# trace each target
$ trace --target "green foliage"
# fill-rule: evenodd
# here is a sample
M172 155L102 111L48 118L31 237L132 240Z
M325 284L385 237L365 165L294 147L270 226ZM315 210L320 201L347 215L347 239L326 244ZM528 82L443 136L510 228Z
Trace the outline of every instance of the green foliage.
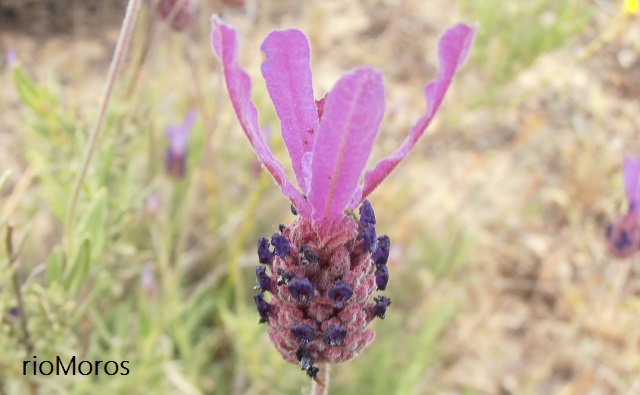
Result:
M486 88L492 90L507 82L519 71L533 63L540 55L559 47L584 29L591 17L592 8L588 3L581 0L560 0L552 2L541 0L506 2L495 0L479 1L461 0L463 7L472 19L480 23L470 61L476 67L481 67L487 78Z

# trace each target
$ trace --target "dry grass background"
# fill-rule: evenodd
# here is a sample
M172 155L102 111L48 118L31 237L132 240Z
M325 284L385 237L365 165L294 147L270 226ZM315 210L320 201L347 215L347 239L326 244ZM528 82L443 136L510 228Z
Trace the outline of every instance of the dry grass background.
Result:
M530 64L519 65L499 84L490 71L504 51L491 24L479 26L485 41L478 45L450 91L433 126L409 158L371 198L380 222L392 239L392 286L406 289L398 300L426 299L435 303L442 297L457 300L457 315L438 341L438 359L422 378L424 394L640 394L640 261L616 261L606 254L603 228L624 209L621 169L623 155L640 153L640 21L637 16L625 19L617 15L618 2L586 2L574 11L591 15L577 34L566 34L555 48L535 55ZM480 16L471 4L441 0L313 1L252 1L248 11L226 8L218 10L240 31L242 60L259 87L259 43L271 28L299 27L310 36L316 93L327 91L342 72L362 63L382 69L387 87L387 115L372 158L379 158L397 146L423 108L422 85L435 74L436 36L457 19L473 21ZM10 2L0 1L0 49L15 49L24 67L39 81L58 79L64 96L87 125L95 109L122 9L116 8L101 16L76 4L74 15L88 15L58 24L56 15L47 27L31 28L5 28ZM18 187L28 165L15 151L21 142L20 127L24 113L7 75L1 77L0 169L12 169L11 188ZM202 4L197 24L191 32L197 58L210 73L202 75L205 91L213 95L220 83L216 65L206 41L211 4ZM248 151L248 145L236 128L229 104L223 101L215 143L237 144L238 150ZM47 214L37 212L31 238L51 244L58 238ZM440 266L422 270L405 262L430 261L429 251L440 248L447 253ZM215 172L248 172L221 157L215 162ZM166 44L156 50L159 55L180 49L180 41L166 36ZM168 98L180 87L180 77L162 80ZM405 317L403 332L417 331L415 317ZM272 111L262 95L265 121L273 123ZM534 24L554 23L552 10ZM86 21L107 20L97 31ZM18 15L30 6L13 2ZM267 192L283 204L272 185ZM143 87L157 83L143 75ZM42 259L47 247L31 254ZM443 244L425 250L424 243ZM519 0L503 7L517 7ZM175 70L183 77L189 70ZM28 189L21 198L29 200Z

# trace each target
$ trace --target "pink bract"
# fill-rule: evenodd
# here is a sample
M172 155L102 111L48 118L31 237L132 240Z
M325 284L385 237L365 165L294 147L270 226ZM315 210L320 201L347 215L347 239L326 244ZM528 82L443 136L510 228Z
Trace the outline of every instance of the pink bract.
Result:
M438 52L440 66L436 79L427 84L425 91L427 102L426 112L411 129L408 137L394 153L380 161L364 175L364 182L359 182L372 149L384 111L384 88L380 73L368 67L358 68L344 75L327 95L321 107L317 105L313 94L308 41L302 32L295 30L275 31L269 34L262 46L266 59L261 68L269 93L281 122L282 134L291 159L299 190L289 181L281 163L276 159L260 133L255 105L251 101L251 80L238 64L238 41L236 31L214 15L212 19L212 42L215 53L221 61L223 74L234 109L243 129L259 158L303 217L312 221L329 220L343 215L345 209L354 209L394 170L424 133L436 113L455 74L466 58L475 34L475 27L460 23L447 30L440 40Z

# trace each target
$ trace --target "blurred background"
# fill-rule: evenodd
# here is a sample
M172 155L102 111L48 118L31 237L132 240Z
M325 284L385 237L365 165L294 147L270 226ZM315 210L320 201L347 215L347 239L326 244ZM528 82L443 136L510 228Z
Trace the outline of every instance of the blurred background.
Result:
M276 156L290 169L279 126L259 70L261 42L271 29L298 27L310 37L316 99L323 96L344 71L365 63L383 71L386 85L387 112L370 162L395 150L425 109L423 86L436 75L438 36L456 21L479 22L478 34L468 61L455 80L432 126L405 162L370 197L378 219L378 230L392 238L388 294L394 302L385 319L372 322L378 337L358 358L333 367L330 394L640 394L640 270L637 258L619 262L606 254L605 227L626 210L621 168L624 156L640 154L640 23L636 1L615 0L455 0L307 0L188 0L193 11L178 23L164 20L149 2L143 2L126 62L116 85L105 127L71 216L69 207L127 1L0 0L0 240L0 394L306 394L311 382L297 366L286 364L270 343L252 301L257 238L275 233L278 224L292 222L289 204L256 159L232 111L209 40L211 13L217 13L239 31L241 63L253 77L253 96ZM35 356L39 359L130 360L129 376L22 376L22 362ZM172 151L165 130L181 123L191 109L197 114L185 151Z

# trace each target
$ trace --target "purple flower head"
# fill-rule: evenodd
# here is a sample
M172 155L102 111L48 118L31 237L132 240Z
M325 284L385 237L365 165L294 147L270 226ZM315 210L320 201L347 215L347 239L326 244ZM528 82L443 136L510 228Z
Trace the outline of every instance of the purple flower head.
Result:
M171 27L178 32L185 29L193 22L195 9L193 2L190 0L160 0L157 10L159 18L165 21L172 16ZM173 9L177 6L182 5L180 9Z
M381 73L367 66L347 72L321 100L315 100L311 76L309 43L304 34L297 30L274 31L268 35L261 47L265 59L261 71L281 125L281 134L290 157L296 182L290 181L281 163L274 155L259 129L257 109L251 100L251 80L239 64L237 32L214 15L212 19L212 42L214 51L222 64L222 72L232 104L242 128L259 159L291 202L292 213L298 217L271 239L275 251L269 255L269 247L262 238L258 244L260 262L269 261L278 278L277 284L272 284L270 303L276 313L268 315L269 337L284 359L300 366L315 380L318 370L314 363L339 363L355 357L374 340L375 332L368 325L377 316L384 315L388 299L373 299L377 290L386 288L389 275L385 264L388 259L390 242L387 236L377 237L375 212L366 198L402 161L424 133L436 113L455 74L466 58L476 29L464 24L458 24L446 31L440 41L438 54L440 65L437 77L425 87L426 111L410 130L408 136L398 149L365 173L365 168L384 113L384 89ZM360 204L359 219L355 219L354 211Z
M270 277L266 274L266 268L263 266L257 266L256 269L257 284L257 288L263 292L270 290L272 281Z
M340 280L338 280L335 285L328 293L328 297L335 303L337 308L342 309L347 301L350 299L353 294L353 292L351 288Z
M324 343L330 346L341 346L348 333L347 329L340 326L332 326L326 330L323 339Z
M636 159L629 157L625 157L623 176L625 191L628 203L628 212L612 224L608 226L606 234L609 252L615 257L621 259L629 257L635 254L640 248L640 155Z
M372 255L372 259L375 264L386 264L388 260L390 252L390 240L388 236L385 235L378 237L378 243L377 248Z
M315 292L315 288L313 284L306 277L301 279L294 278L287 282L287 287L292 297L299 302L305 304L309 303L314 297Z
M308 325L304 324L295 325L291 326L290 331L293 336L302 344L308 344L315 340L315 330Z
M274 254L278 256L282 259L291 252L291 247L289 242L282 234L274 233L271 238L271 243L274 247Z
M166 133L169 145L166 151L165 158L165 170L167 174L176 179L184 177L186 170L186 164L188 139L195 122L196 112L192 110L187 113L182 125L171 125L167 128Z

